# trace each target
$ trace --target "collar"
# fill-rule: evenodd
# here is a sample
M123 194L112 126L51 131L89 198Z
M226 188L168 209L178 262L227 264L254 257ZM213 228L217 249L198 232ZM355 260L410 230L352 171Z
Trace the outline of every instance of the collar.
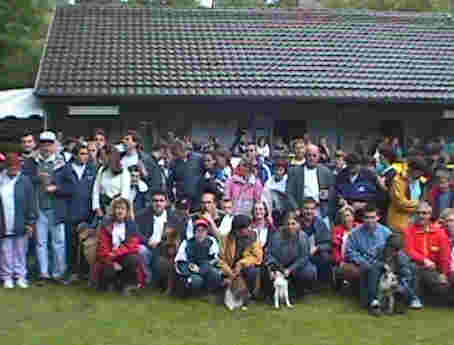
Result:
M312 171L317 169L317 165L316 165L312 167L310 167L306 164L305 163L304 168L307 170Z
M167 210L164 210L160 216L159 214L159 216L155 214L154 217L157 219L162 219L166 220L167 218Z
M129 157L138 156L138 152L139 151L135 150L130 152L128 151L125 156Z
M54 162L56 159L56 155L55 153L51 154L48 158L43 158L41 154L42 153L38 153L37 158L40 161L46 162L46 163L50 162Z

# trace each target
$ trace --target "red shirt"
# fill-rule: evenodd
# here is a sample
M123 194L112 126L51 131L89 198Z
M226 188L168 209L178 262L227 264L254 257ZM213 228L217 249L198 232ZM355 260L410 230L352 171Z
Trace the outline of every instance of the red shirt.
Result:
M340 265L344 260L344 256L342 252L342 248L344 239L344 235L347 230L346 226L342 224L335 226L332 230L332 235L333 261L334 259L336 265ZM358 223L354 223L351 231L355 228L361 224Z
M405 231L406 245L406 250L410 257L419 264L424 265L424 259L428 259L432 261L436 264L436 268L442 273L448 276L450 265L450 243L445 231L436 224L431 224L426 232L422 226L416 224L411 226Z

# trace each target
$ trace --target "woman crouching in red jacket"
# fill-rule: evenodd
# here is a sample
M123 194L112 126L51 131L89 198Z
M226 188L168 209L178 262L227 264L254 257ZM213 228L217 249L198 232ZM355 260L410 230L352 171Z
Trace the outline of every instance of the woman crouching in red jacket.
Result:
M144 275L143 264L138 255L139 245L143 243L143 239L137 231L137 226L135 222L130 219L130 205L127 199L119 198L112 202L113 218L112 224L102 227L99 234L94 275L95 280L99 289L112 291L116 288L120 288L123 295L129 295L131 291L138 287L142 287L144 283Z

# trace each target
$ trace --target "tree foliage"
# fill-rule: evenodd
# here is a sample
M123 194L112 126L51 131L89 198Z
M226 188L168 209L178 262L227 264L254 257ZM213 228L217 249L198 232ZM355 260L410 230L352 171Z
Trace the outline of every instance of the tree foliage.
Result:
M50 17L50 5L49 0L0 0L0 88L8 88L29 86L33 86L33 79L38 67L43 44L47 31L47 27Z
M451 12L454 7L454 0L324 0L323 2L325 6L333 8L361 8L384 11L389 10L396 10L394 11L402 10L425 11Z

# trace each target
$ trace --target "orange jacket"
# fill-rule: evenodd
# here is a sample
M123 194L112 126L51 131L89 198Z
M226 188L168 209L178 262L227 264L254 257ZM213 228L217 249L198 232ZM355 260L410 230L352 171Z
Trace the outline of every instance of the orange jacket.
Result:
M423 227L415 224L407 228L405 237L406 241L406 250L410 257L419 264L423 264L425 259L429 259L437 265L437 270L444 274L448 275L450 266L450 243L445 231L435 224L431 224L428 231L424 231Z

